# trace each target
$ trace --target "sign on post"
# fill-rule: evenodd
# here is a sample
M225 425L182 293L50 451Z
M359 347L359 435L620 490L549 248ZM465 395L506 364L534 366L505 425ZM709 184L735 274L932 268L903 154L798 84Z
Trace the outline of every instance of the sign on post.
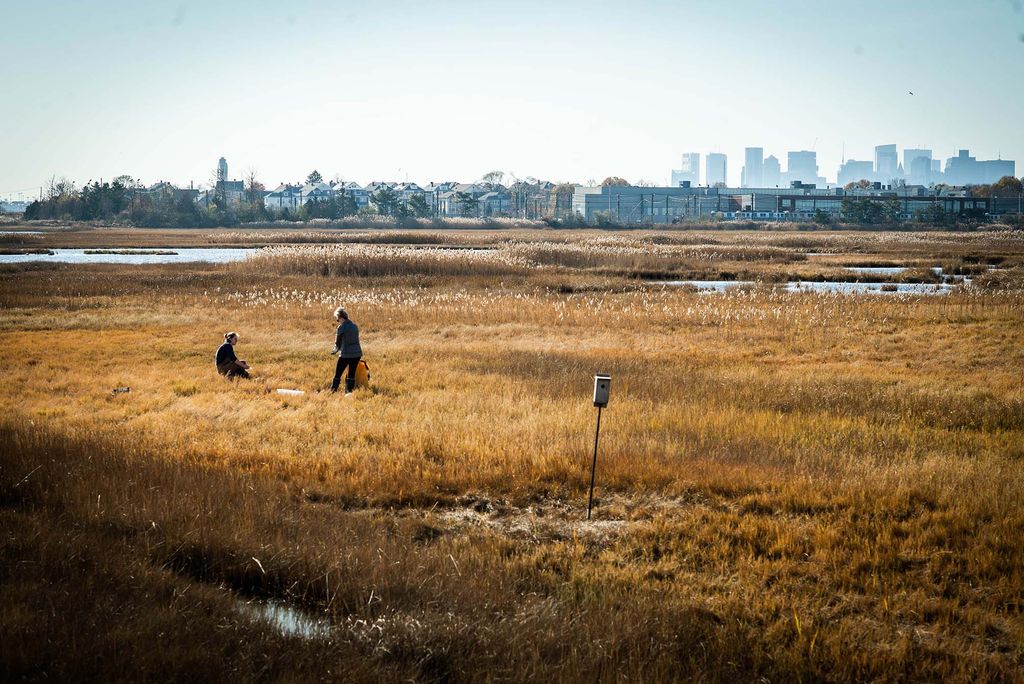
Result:
M601 416L602 409L607 407L609 399L611 379L610 375L598 373L594 379L594 391L593 400L594 406L598 408L597 423L595 434L595 441L592 465L592 472L588 505L588 509L587 520L591 518L596 471L596 466L598 447Z
M594 396L593 401L595 407L602 408L607 407L609 399L610 387L611 379L610 375L604 374L596 374L594 380Z

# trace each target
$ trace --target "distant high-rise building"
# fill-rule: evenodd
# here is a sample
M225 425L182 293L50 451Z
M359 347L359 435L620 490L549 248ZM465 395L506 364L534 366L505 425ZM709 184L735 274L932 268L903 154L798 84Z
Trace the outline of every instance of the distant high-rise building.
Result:
M762 170L762 181L763 187L769 188L778 187L782 182L782 175L780 162L773 154L764 159Z
M228 166L225 158L221 157L218 162L217 171L217 181L224 181L228 180Z
M757 147L747 147L745 151L744 165L741 174L741 187L763 187L763 148Z
M818 173L818 167L816 161L816 152L812 151L791 151L787 153L787 166L786 179L789 183L796 181L811 184L816 184L819 182Z
M903 166L904 176L910 184L921 185L927 185L929 181L932 155L932 150L928 149L905 149L903 155ZM926 160L924 162L916 163L920 159Z
M844 162L837 172L837 184L843 186L851 182L856 183L862 180L871 181L874 176L874 171L873 162L869 161L859 161L850 159Z
M932 163L934 161L927 157L921 156L912 158L909 169L905 169L907 172L907 180L909 184L926 186L933 182Z
M705 175L707 184L712 187L719 183L723 184L727 184L727 155L720 153L711 153L706 156L706 171Z
M1015 162L1011 160L978 160L969 154L969 149L960 149L956 157L949 158L946 163L943 181L951 185L965 185L994 183L1005 176L1015 176Z
M897 176L898 166L898 157L897 146L894 144L875 146L875 173L877 180L887 183Z
M672 170L672 177L671 186L678 187L683 181L688 181L691 185L695 187L699 185L700 175L700 153L683 153L681 161L681 168L677 170Z
M905 170L909 170L913 164L914 159L920 157L924 157L931 160L932 156L932 150L928 149L917 149L909 148L904 150L903 155L903 166Z

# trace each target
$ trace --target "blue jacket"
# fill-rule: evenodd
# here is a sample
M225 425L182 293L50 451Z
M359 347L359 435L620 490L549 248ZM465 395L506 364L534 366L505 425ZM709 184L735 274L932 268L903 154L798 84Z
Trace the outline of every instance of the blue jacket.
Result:
M362 356L362 352L359 341L359 330L357 325L350 320L345 319L337 328L336 339L336 348L339 350L341 358L358 358Z

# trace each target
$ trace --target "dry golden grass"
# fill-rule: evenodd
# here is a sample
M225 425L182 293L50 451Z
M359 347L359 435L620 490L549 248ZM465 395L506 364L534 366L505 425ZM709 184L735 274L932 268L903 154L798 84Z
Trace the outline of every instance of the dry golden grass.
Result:
M687 241L685 234L560 235L533 245L527 236L475 235L469 240L498 247L490 257L445 250L347 246L275 252L250 263L216 267L21 266L0 272L0 366L6 380L0 453L0 586L11 599L0 613L2 671L9 677L192 677L397 679L670 680L1020 680L1024 671L1024 508L1024 295L1013 277L1002 288L932 297L789 294L763 287L716 296L645 285L624 277L642 259L686 259L705 269L741 263L768 281L777 267L804 268L826 244L800 235L708 236L727 245ZM1012 236L878 236L843 242L820 268L860 257L926 266L938 260L1021 259L1024 243ZM343 303L361 326L373 387L347 400L325 391L333 369L331 309ZM328 618L335 627L329 640L296 640L253 621L234 605L239 596L281 599ZM613 401L603 417L595 521L583 521L594 416L588 393L596 370L613 374ZM240 331L239 355L254 364L259 380L229 383L214 374L211 354L227 329ZM304 397L280 396L277 387L306 389ZM558 255L540 267L536 254Z

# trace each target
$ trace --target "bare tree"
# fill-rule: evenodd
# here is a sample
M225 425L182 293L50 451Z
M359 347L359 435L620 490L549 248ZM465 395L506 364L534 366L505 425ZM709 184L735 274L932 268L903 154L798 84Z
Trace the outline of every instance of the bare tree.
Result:
M501 184L506 174L504 172L495 170L484 174L481 178L481 182L489 184Z
M244 171L243 178L245 182L245 190L247 202L251 208L261 208L263 205L263 194L265 190L265 186L258 180L258 172L254 167L250 167Z

